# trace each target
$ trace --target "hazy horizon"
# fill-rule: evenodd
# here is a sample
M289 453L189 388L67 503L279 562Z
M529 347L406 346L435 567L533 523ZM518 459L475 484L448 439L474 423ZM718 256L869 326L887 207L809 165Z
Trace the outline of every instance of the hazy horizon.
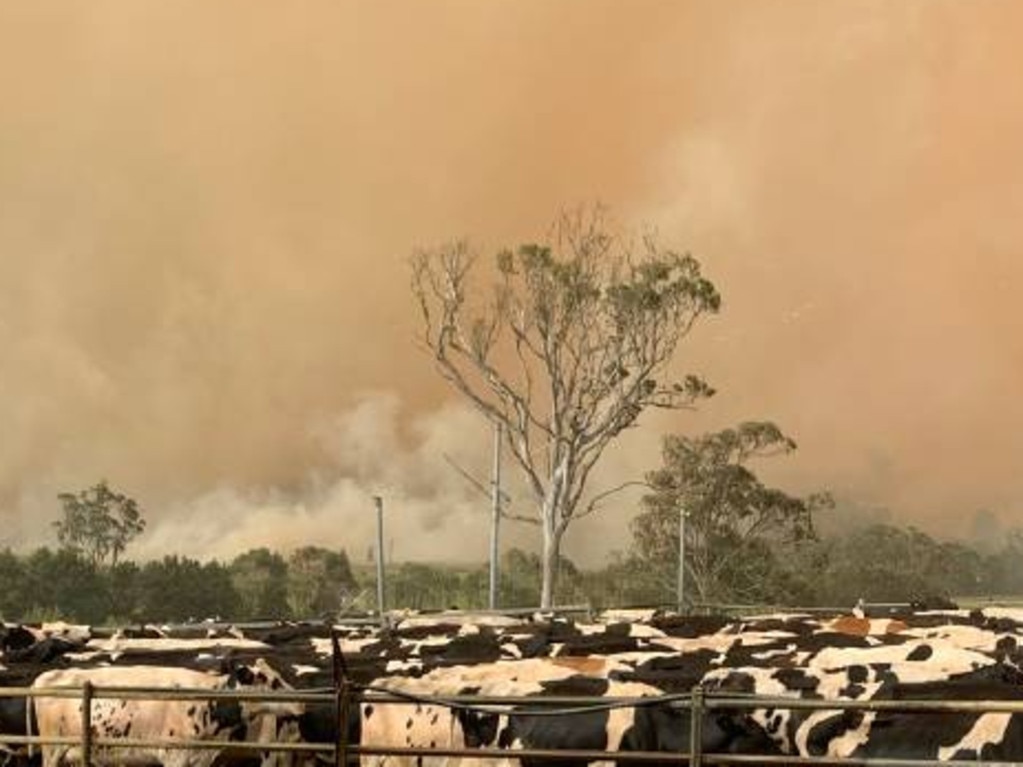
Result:
M288 10L251 4L101 0L78 6L44 1L0 7L0 202L0 511L0 544L23 548L50 541L58 494L104 479L140 500L151 524L129 553L228 557L253 546L342 545L356 558L371 542L373 493L386 495L398 559L484 558L487 504L443 459L444 454L485 477L491 440L486 425L448 390L413 341L418 326L405 263L413 250L464 235L488 249L537 239L560 208L601 200L629 227L655 226L666 243L695 253L724 296L722 314L701 324L679 354L680 367L703 374L720 393L695 412L651 416L610 455L594 489L654 468L664 432L697 433L751 419L774 420L800 444L794 456L761 464L764 477L796 494L825 489L862 508L890 508L894 520L945 537L968 536L974 512L988 508L1006 528L1023 524L1023 320L1012 296L1023 281L1023 158L1016 149L1023 126L1023 92L1015 86L1023 55L1016 41L1023 5L1003 0L843 0L634 2L308 2ZM627 521L636 507L627 499L567 534L567 555L587 566L628 545ZM529 545L536 531L509 524L507 545Z

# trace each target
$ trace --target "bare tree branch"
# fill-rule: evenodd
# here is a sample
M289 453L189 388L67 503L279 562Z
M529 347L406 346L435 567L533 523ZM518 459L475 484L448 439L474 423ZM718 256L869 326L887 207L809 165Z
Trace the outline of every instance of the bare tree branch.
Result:
M585 508L581 511L574 514L574 518L577 519L587 516L600 508L600 504L609 497L631 487L642 487L649 488L650 486L648 482L637 480L625 482L602 492L592 497Z
M447 453L441 453L444 460L453 468L478 491L485 496L491 496L491 490L483 483L456 462ZM511 504L512 498L505 492L499 489L499 498L502 508Z

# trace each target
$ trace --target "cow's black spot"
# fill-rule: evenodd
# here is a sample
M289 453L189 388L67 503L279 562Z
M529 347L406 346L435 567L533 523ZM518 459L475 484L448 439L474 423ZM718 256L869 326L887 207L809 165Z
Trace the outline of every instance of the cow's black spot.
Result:
M430 721L431 726L432 725L436 725L438 721L440 715L435 713L432 717Z
M370 704L365 706L364 711L364 715L366 719L369 719L372 715L374 711L374 707Z
M406 722L406 729L411 729L413 722L412 718L408 718Z
M430 748L436 748L436 741L432 740L430 742Z
M807 740L807 750L809 756L823 756L827 754L830 741L853 728L851 714L856 712L844 712L837 715L829 717L815 724L810 730Z
M816 690L819 683L819 679L810 675L801 669L789 668L783 668L775 672L772 676L783 684L788 690L799 691L809 691Z
M607 691L608 683L605 679L586 677L570 677L565 679L540 682L545 694L562 695L598 696L602 695Z
M847 672L848 678L851 683L857 684L861 684L867 681L869 675L869 671L866 666L860 665L849 666Z
M865 690L864 686L856 684L851 684L839 690L839 696L854 699L859 698Z
M912 661L924 661L930 658L934 652L930 645L924 644L913 649L907 656L907 660Z
M244 724L242 720L241 707L238 701L226 700L217 700L206 709L217 732L227 730L229 740L237 740L244 737Z

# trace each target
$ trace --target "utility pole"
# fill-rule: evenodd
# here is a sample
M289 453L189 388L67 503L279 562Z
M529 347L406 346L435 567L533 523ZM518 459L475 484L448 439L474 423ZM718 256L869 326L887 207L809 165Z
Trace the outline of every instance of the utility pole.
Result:
M683 614L685 609L684 600L685 578L685 550L686 528L686 518L688 514L684 507L680 506L679 510L680 514L679 525L679 539L678 548L679 558L677 580L677 610L679 614Z
M491 610L497 609L498 603L499 569L499 534L501 507L501 468L500 457L502 434L502 425L499 421L495 423L491 490L492 500L492 512L490 542L489 582L489 594L488 605Z
M383 500L381 496L373 496L376 508L377 539L376 552L377 587L377 605L379 618L383 623L385 614L384 565L384 543L383 520Z

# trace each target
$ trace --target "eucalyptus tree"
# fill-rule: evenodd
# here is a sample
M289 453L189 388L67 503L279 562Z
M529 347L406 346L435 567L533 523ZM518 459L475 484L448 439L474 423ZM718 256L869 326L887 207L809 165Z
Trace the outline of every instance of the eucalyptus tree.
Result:
M685 576L696 601L735 599L760 601L769 598L768 591L777 590L788 558L794 557L800 544L816 540L815 513L834 505L828 493L815 493L802 498L765 484L751 468L751 464L770 457L790 454L797 445L773 423L752 421L701 436L669 435L663 441L663 465L646 476L651 491L643 499L644 511L632 521L635 551L651 572L659 572L667 583L674 583L679 553L680 514L685 514Z
M146 524L142 510L136 500L122 493L112 490L104 479L93 486L76 493L65 492L58 494L63 514L63 518L53 523L61 546L83 555L93 564L98 566L108 563L113 567L130 542L144 531Z
M541 607L552 606L561 541L570 523L595 511L620 486L594 493L589 482L605 450L649 408L681 409L714 393L697 375L672 376L677 349L701 316L719 311L720 296L693 256L663 247L653 235L631 239L611 225L601 209L587 209L560 216L546 241L498 251L489 268L465 241L417 253L412 262L412 289L420 305L424 330L422 338L440 374L466 399L502 428L505 442L530 491L531 512L513 516L539 525L542 541Z

